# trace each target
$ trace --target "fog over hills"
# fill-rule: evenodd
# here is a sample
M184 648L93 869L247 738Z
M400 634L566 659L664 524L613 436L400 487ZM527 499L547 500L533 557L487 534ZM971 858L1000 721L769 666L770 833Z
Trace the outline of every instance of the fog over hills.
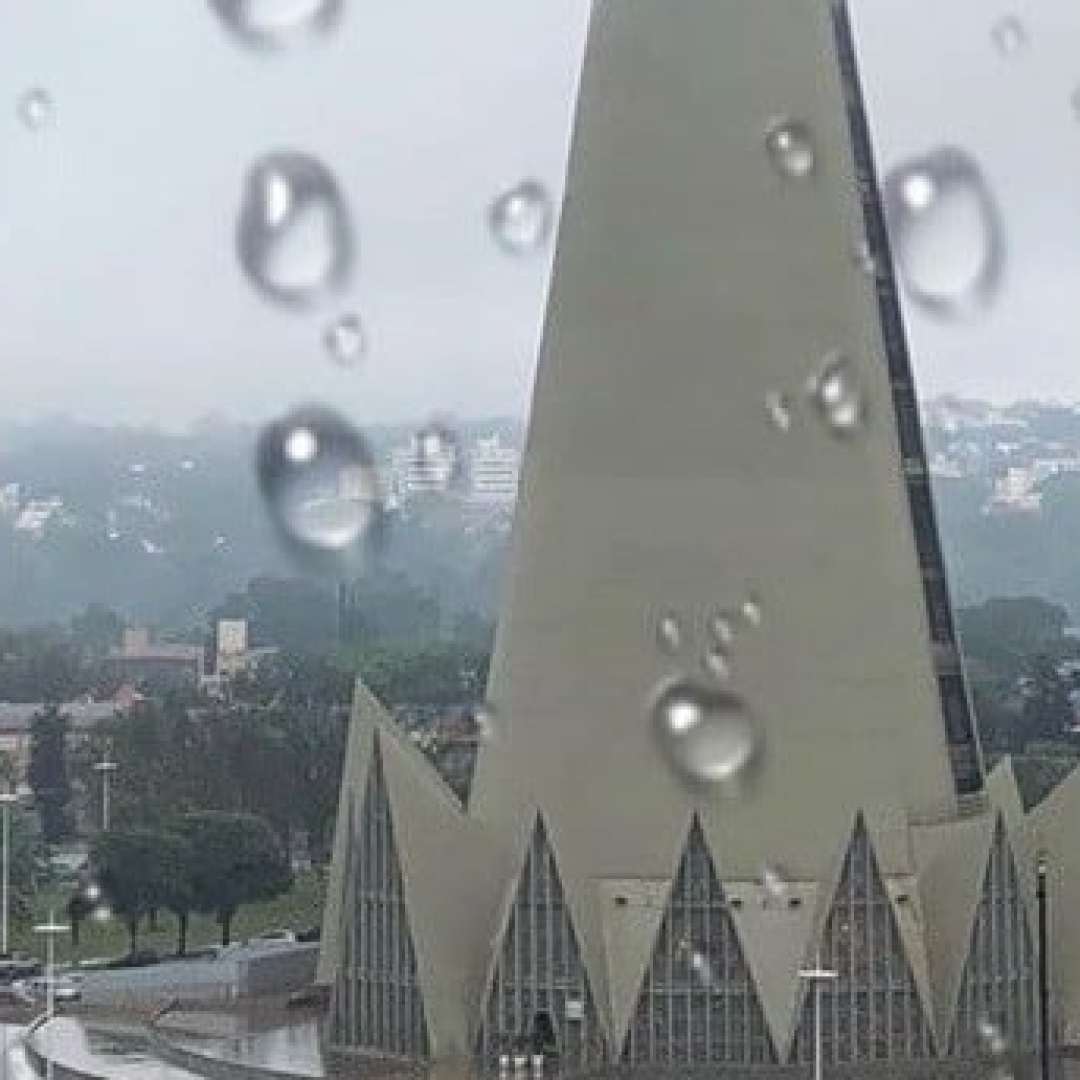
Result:
M0 626L64 622L92 602L101 602L132 620L168 628L198 626L210 610L258 576L291 577L299 573L281 551L255 486L252 456L256 428L210 417L182 435L148 428L103 428L54 417L31 425L0 426ZM1080 623L1080 411L1069 405L1027 402L1005 406L941 397L923 405L927 449L954 600L964 605L1001 595L1036 595L1063 604ZM403 502L395 512L383 571L410 579L487 621L494 614L509 530L509 508L479 513L454 500L422 499ZM495 418L460 423L456 429L462 443L494 433L510 446L521 446L522 426L516 420ZM365 432L383 466L393 448L407 445L413 426L374 427Z

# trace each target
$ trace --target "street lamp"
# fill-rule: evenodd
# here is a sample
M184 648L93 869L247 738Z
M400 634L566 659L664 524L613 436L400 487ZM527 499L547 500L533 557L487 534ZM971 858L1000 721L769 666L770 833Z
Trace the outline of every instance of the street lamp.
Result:
M1047 887L1048 861L1045 851L1040 851L1037 858L1037 887L1036 891L1038 924L1038 969L1039 1003L1040 1069L1041 1080L1049 1080L1050 1072L1050 1026L1049 1003L1048 959L1047 946L1048 934Z
M9 898L10 858L10 817L11 807L17 803L20 797L15 791L0 792L0 811L2 811L2 855L0 855L0 952L6 958L9 954Z
M46 1033L46 1043L45 1052L47 1076L51 1078L53 1074L53 1064L51 1050L51 1021L55 1013L55 939L57 935L66 933L69 929L67 925L57 922L54 911L50 910L48 922L34 926L34 933L46 936L46 1019L45 1023Z
M800 979L810 981L812 986L814 1009L814 1050L813 1054L814 1080L822 1080L823 1058L821 1017L822 989L825 982L837 978L839 973L835 970L822 968L819 954L813 968L800 969L798 973Z
M109 829L110 797L110 775L119 767L117 762L111 760L106 752L101 761L94 764L93 769L100 773L102 778L102 831L106 833Z

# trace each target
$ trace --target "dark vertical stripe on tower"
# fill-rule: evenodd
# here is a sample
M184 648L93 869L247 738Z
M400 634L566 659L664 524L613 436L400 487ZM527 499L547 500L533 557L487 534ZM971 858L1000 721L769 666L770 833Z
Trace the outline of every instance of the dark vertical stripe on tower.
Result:
M984 775L970 705L964 682L931 492L913 376L874 161L873 149L862 92L849 14L845 3L836 3L833 8L839 63L868 248L873 262L878 306L902 457L901 466L906 488L922 579L944 723L956 789L960 795L974 794L984 787Z

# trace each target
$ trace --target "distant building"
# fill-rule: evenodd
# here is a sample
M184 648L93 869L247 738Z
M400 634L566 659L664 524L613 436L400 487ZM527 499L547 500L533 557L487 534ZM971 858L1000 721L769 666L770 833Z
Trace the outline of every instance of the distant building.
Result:
M1032 470L1014 467L1007 470L1006 474L995 481L993 494L983 508L983 514L1029 514L1041 512L1042 494L1036 488L1036 479Z
M498 435L477 439L470 452L469 459L469 469L472 499L480 502L513 503L517 496L521 463L521 452L516 448L502 445Z
M124 631L122 647L111 650L105 661L108 670L125 683L160 690L186 685L200 685L205 674L205 650L202 645L182 644L154 644L147 628L129 628Z
M29 761L31 730L33 719L47 707L44 703L16 703L0 702L0 752L10 755L15 761L18 776L24 775ZM100 723L124 711L129 706L117 701L99 702L75 702L59 705L59 711L69 719L70 739L77 741L85 737Z

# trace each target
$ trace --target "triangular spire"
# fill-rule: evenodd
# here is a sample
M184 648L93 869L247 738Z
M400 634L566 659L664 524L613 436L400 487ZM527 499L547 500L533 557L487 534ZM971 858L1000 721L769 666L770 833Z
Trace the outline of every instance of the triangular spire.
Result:
M572 1070L601 1064L606 1056L600 1023L558 870L542 819L537 817L503 933L489 988L479 1043L479 1055L488 1066L495 1064L502 1055L519 1051L557 1056L563 1068Z
M393 826L392 815L383 772L379 735L376 731L359 818L350 811L351 832L348 848L341 933L344 960L333 990L332 1029L345 1044L403 1057L426 1058L429 1052L428 1033Z
M651 961L644 978L622 1055L624 1065L652 1064L775 1063L776 1059L766 1020L699 822L695 816L664 914ZM678 998L679 1008L673 1006L673 996Z
M962 978L951 1037L950 1052L965 1055L991 1052L990 1043L999 1035L1014 1050L1026 1050L1034 1045L1037 1033L1036 998L1036 959L1026 906L1022 894L1015 862L1000 815L997 821Z
M823 969L837 973L834 977L820 980L822 1041L824 1060L833 1064L929 1056L933 1051L933 1038L872 845L862 815L858 815L819 951L815 959ZM791 1056L793 1062L805 1063L813 1060L815 993L808 979L804 994L803 1012Z

